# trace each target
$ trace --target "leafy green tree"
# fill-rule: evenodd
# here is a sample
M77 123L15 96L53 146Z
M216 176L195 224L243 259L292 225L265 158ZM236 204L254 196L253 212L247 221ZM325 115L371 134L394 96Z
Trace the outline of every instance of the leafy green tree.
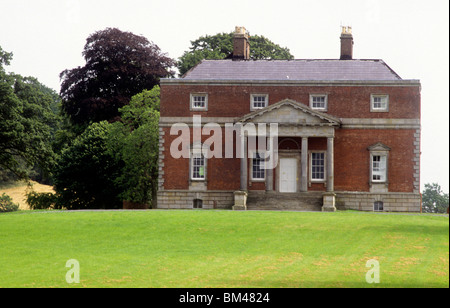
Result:
M121 121L110 123L104 121L92 124L64 150L58 160L53 172L54 187L57 197L55 208L80 209L108 209L121 208L123 200L146 204L150 204L156 194L158 170L159 108L160 86L155 86L151 91L146 90L134 96L128 104L120 109Z
M443 192L440 185L436 183L430 184L425 184L425 189L422 194L422 206L423 212L434 213L442 213L446 212L446 211L449 206L449 195Z
M129 104L120 109L122 121L114 123L110 134L109 143L109 149L122 164L121 174L117 177L115 182L121 189L120 197L124 200L149 205L154 199L156 195L158 174L159 114L160 88L156 85L151 91L146 90L134 96L131 100Z
M115 183L115 179L120 176L120 171L122 167L115 158L108 150L107 143L112 126L105 121L92 124L79 136L74 141L68 148L64 149L58 160L53 172L54 189L58 197L58 201L56 207L64 207L68 209L114 209L121 208L121 201L118 197L120 190Z
M115 28L108 28L102 31L95 32L88 37L83 53L86 62L85 66L63 71L60 75L62 82L60 93L63 99L62 109L67 113L74 124L81 124L85 127L91 122L96 122L104 120L111 121L117 120L119 115L118 109L129 103L132 96L141 92L145 89L150 89L159 83L159 78L173 76L174 72L170 69L175 65L175 61L163 54L158 46L145 38L129 32L123 32Z
M0 47L0 173L7 171L11 172L21 179L28 178L31 168L37 166L43 172L48 172L54 160L54 155L51 144L52 138L57 125L57 117L55 113L58 99L56 93L43 85L36 79L32 77L23 77L17 74L5 72L3 65L9 65L13 53L4 52Z
M204 59L224 59L230 56L233 51L233 33L221 33L211 36L207 35L199 38L191 42L190 50L185 52L178 60L177 65L180 75L184 75L189 70ZM255 35L251 35L249 39L250 45L250 58L254 60L269 59L294 59L288 48L279 46L263 36Z

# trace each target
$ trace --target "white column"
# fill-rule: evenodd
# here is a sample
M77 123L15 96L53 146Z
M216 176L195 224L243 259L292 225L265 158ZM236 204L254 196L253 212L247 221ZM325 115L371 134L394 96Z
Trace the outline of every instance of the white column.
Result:
M301 158L301 176L300 191L305 193L308 189L307 173L307 169L308 163L307 165L308 157L308 138L306 137L302 137Z
M269 166L264 166L268 169L265 169L265 173L266 179L265 183L266 187L266 191L273 191L273 171L272 164L267 165ZM274 159L274 155L273 148L274 147L273 142L273 138L268 138L268 145L267 147L268 153L272 152L272 158L271 156L272 161ZM267 156L266 159L267 161Z
M327 169L327 191L330 192L334 191L334 138L332 137L328 137L327 140Z
M241 167L240 182L240 190L242 191L246 191L247 189L248 178L247 157L247 137L243 136L240 137L244 139L242 140L241 138L241 146L243 147L240 167Z

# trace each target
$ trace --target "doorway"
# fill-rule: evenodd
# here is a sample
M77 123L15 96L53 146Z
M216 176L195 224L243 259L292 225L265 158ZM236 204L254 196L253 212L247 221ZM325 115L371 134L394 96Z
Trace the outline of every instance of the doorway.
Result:
M280 158L279 164L279 192L297 192L297 175L298 167L296 158Z

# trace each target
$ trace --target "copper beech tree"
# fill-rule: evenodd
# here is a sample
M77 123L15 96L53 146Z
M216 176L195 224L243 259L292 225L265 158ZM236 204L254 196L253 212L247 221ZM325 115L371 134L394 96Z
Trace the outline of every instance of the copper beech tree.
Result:
M109 28L93 33L88 37L82 53L86 63L83 67L79 67L69 70L64 70L60 75L61 81L61 96L63 100L62 107L70 118L73 124L82 124L86 125L91 122L96 122L104 120L113 121L119 118L118 109L129 103L131 97L146 89L150 89L159 84L159 78L173 76L174 72L170 69L176 64L174 60L162 53L159 47L145 38L129 32L124 32L116 28Z

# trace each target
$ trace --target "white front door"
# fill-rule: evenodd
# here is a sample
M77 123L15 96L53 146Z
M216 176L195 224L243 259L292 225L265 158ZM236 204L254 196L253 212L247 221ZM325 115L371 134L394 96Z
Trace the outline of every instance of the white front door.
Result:
M293 158L280 158L280 164L279 168L280 172L279 179L280 183L279 184L279 192L297 192L297 159Z

